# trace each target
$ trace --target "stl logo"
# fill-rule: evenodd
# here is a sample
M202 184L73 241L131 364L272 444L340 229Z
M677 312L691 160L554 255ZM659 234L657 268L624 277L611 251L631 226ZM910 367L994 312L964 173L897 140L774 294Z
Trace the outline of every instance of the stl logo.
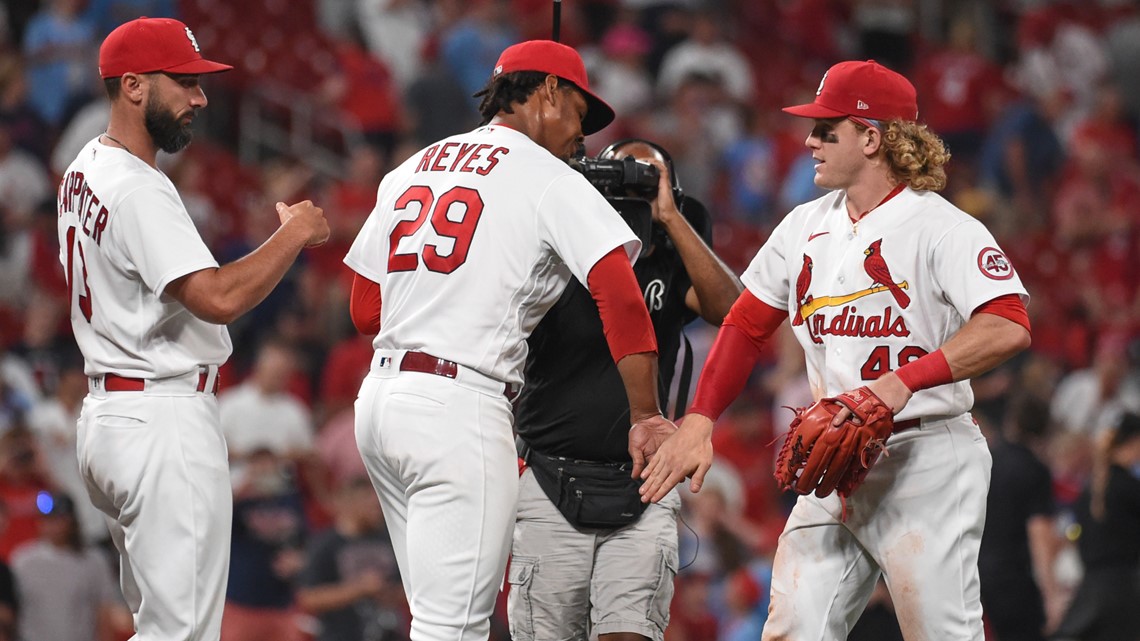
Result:
M826 71L821 79L820 83L817 89L816 95L819 96L822 92L826 81L827 73Z
M501 73L503 68L502 65L497 65L499 66L496 66L493 72L493 75L497 76Z
M1007 280L1013 277L1015 272L1009 260L1002 251L994 247L986 247L979 253L977 261L979 269L988 277L995 280Z
M185 29L186 35L193 47L195 51L200 53L200 48L198 43L194 35L188 26Z

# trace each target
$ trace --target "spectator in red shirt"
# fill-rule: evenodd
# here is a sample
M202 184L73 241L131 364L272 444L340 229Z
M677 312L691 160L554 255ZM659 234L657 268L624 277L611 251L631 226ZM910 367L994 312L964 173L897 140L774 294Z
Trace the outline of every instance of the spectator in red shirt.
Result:
M757 524L775 523L776 529L765 528L766 543L773 546L783 524L783 519L777 499L776 486L772 481L774 452L771 416L766 403L750 400L737 402L722 420L713 437L713 446L717 457L728 462L739 474L744 493L744 517Z
M1113 149L1115 143L1098 134L1090 133L1073 141L1068 165L1054 201L1054 221L1057 238L1070 249L1122 241L1126 243L1136 225L1136 209L1140 204L1140 167L1128 157L1114 154Z
M1097 87L1094 104L1088 116L1074 126L1072 139L1069 143L1092 138L1100 142L1114 162L1133 163L1137 160L1137 133L1126 112L1120 88L1107 80Z
M932 50L919 59L914 81L919 93L919 112L922 119L942 136L958 163L967 162L978 155L987 128L999 108L1005 92L1001 68L978 51L975 25L968 17L956 17L950 26L946 45Z
M1138 210L1140 206L1140 168L1130 157L1119 154L1117 143L1103 134L1091 130L1072 142L1069 167L1055 197L1053 215L1055 236L1068 251L1070 268L1062 280L1081 293L1082 304L1095 324L1102 325L1131 323L1130 313L1137 300L1136 278L1140 278L1134 257L1137 250Z
M360 381L367 372L373 355L372 337L355 333L337 343L328 354L321 376L321 387L320 392L321 414L326 420L343 410L352 407L360 387Z
M382 148L369 144L361 144L350 150L344 178L330 186L322 201L328 203L330 235L328 242L310 252L310 264L322 281L338 278L342 279L344 292L351 291L352 272L343 266L342 260L376 202L376 186L384 175L387 165Z
M670 624L665 633L665 641L700 641L717 638L718 630L718 622L710 610L710 585L713 577L708 574L682 571L676 578L676 591L670 611Z
M13 550L20 545L37 538L40 516L37 506L37 496L42 492L51 490L48 476L41 463L32 434L24 426L15 426L0 437L0 499L6 506L8 517L8 526L0 536L0 558L7 562Z
M367 142L390 154L403 127L403 115L396 81L386 65L361 45L359 33L353 37L335 42L336 72L325 79L318 89L318 96L329 104L339 107L347 117L352 119Z

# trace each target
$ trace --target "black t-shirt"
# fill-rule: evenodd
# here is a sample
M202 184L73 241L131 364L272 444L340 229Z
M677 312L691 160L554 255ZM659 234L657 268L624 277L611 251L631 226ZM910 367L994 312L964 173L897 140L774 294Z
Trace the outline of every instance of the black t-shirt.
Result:
M1087 489L1079 499L1075 507L1077 521L1081 526L1081 535L1077 542L1081 558L1087 569L1114 568L1140 568L1140 480L1124 467L1112 465L1109 470L1109 476L1105 492L1105 519L1098 521L1092 517L1090 507L1090 494Z
M1033 581L1033 571L1026 525L1031 517L1052 515L1055 511L1050 470L1028 448L1016 443L998 442L991 449L993 462L985 525L979 556L979 570L982 583L1004 584L1014 582Z
M308 548L306 565L299 577L300 586L313 587L341 584L357 579L365 572L374 572L396 585L400 580L393 549L386 530L382 528L377 531L350 538L343 535L333 527L315 537ZM318 614L319 626L318 641L343 641L369 638L378 639L388 636L380 629L389 627L386 621L392 613L373 599L365 598L347 607Z
M629 406L622 381L605 339L597 307L588 290L576 280L572 280L562 296L537 327L528 341L529 352L525 372L526 383L516 409L516 431L529 446L542 453L584 460L619 462L628 461ZM656 334L659 358L659 396L662 406L666 405L684 325L695 317L683 300L692 283L677 252L657 231L653 252L635 262L634 271L644 296ZM711 235L706 224L702 235L709 244Z
M301 496L294 491L276 496L236 499L233 506L230 573L227 588L227 600L251 607L285 609L293 603L293 589L289 579L278 575L274 569L275 558L286 548L301 548L306 527Z

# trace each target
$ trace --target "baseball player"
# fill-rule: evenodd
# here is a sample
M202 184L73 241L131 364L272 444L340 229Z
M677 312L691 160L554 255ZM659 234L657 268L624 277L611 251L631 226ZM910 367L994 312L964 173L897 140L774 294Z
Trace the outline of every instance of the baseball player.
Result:
M375 334L375 356L356 403L356 439L384 510L412 614L411 637L414 641L487 639L496 592L502 582L515 520L518 478L511 405L522 383L527 337L573 276L588 286L603 319L608 346L626 387L630 409L630 449L636 471L675 427L661 416L658 403L656 342L630 263L641 248L638 239L602 196L566 163L586 135L597 131L613 120L613 110L591 93L582 60L573 49L551 41L526 41L503 50L488 85L479 93L485 126L438 142L415 154L381 181L376 205L344 261L355 271L351 313L358 330Z
M207 102L198 77L232 67L203 59L191 30L175 19L139 18L113 30L100 47L99 68L112 104L107 131L87 144L67 169L58 191L58 233L69 293L72 325L91 386L78 418L78 458L92 503L108 515L112 538L121 555L121 587L133 613L137 640L218 640L228 571L232 505L227 456L214 395L218 368L232 352L226 325L264 299L304 247L323 243L329 233L322 211L307 201L290 207L277 203L281 226L259 249L233 263L220 268L199 236L172 183L155 165L157 151L176 152L191 141L191 123Z
M643 491L652 499L667 491L669 475L654 469L659 463L675 469L689 447L707 442L715 420L743 387L756 360L758 347L789 315L806 356L810 384L816 397L831 397L864 386L894 412L894 431L886 450L845 504L838 494L799 497L776 549L766 639L843 639L859 617L881 573L886 580L905 639L983 639L977 560L984 521L991 460L986 443L969 413L973 398L968 379L991 369L1030 344L1027 294L1012 266L983 225L939 196L948 155L938 137L917 122L916 93L909 80L870 60L835 64L825 75L813 103L786 108L785 112L815 120L806 144L816 161L815 184L832 192L793 210L776 228L743 276L746 290L726 317L700 378L694 402L676 435L663 445L647 469ZM843 408L830 425L842 425L851 412Z
M553 639L587 639L592 632L601 641L664 638L677 566L677 517L681 499L675 491L643 512L631 508L629 520L621 518L625 504L640 505L637 483L629 478L630 460L627 448L628 403L605 341L597 309L587 289L573 280L528 341L527 384L517 404L516 427L530 467L520 478L518 515L512 550L508 612L514 641ZM634 269L652 320L661 357L659 394L664 398L672 380L683 326L699 314L710 323L719 324L743 287L709 248L712 230L702 204L673 188L672 164L663 148L647 141L634 139L616 142L598 155L604 159L632 158L655 165L660 170L657 189L647 204L654 222L649 245ZM560 513L561 488L540 479L543 464L548 465L556 456L581 462L573 475L588 483L590 470L608 494L623 494L622 502L612 505L602 498L598 509L610 510L610 522L583 522L582 512ZM687 215L702 223L703 238L688 221ZM605 480L625 478L621 491Z

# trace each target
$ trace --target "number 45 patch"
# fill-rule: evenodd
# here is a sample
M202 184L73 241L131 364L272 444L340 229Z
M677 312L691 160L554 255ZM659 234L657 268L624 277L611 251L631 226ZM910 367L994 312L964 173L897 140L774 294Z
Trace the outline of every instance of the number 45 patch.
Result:
M1014 270L1009 260L1001 250L993 247L986 247L979 253L977 261L978 266L982 273L989 278L996 280L1008 280L1015 274Z

